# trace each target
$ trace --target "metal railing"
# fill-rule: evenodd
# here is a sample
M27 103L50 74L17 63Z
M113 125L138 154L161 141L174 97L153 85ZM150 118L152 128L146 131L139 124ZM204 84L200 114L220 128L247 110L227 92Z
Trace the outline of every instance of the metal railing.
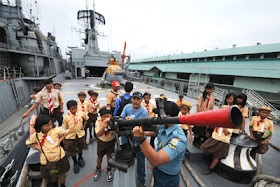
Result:
M184 82L185 81L166 80L168 79L157 78L146 76L132 76L132 80L139 82L145 83L150 85L170 91L177 93L182 93L185 95L187 95L188 91L190 85L188 81ZM213 95L217 101L216 104L220 106L223 104L225 97L228 92L226 89L223 89L216 87L213 93ZM197 86L197 95L188 95L188 96L193 98L198 97L196 96L204 91L205 84L197 84L196 82L195 86Z
M255 91L250 89L244 89L243 88L242 93L246 94L248 99L247 98L247 103L252 106L258 108L263 106L267 106L271 108L272 111L270 115L270 118L276 121L279 121L280 119L280 111L270 103L261 96Z

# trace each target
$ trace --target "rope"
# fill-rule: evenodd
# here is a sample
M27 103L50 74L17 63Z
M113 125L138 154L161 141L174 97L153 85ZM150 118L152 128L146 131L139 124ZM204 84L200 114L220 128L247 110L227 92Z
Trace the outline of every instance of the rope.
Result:
M186 186L187 187L191 187L190 183L186 175L185 175L183 170L181 166L180 171L180 173Z
M278 178L276 177L263 174L261 174L262 166L262 155L260 154L258 154L258 168L256 176L253 178L252 182L254 185L254 187L262 187L266 186L266 185L271 183L274 184L272 183L280 184L280 178ZM274 185L277 186L279 185Z
M270 142L268 142L269 145L278 151L280 151L280 147L279 147L275 145Z
M206 187L206 186L197 175L190 165L187 161L185 157L183 160L183 163L190 173L200 187Z

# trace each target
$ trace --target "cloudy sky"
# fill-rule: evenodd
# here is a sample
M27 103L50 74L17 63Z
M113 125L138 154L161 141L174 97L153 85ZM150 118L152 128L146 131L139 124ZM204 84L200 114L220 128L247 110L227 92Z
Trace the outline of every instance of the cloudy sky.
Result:
M172 0L95 0L95 10L104 15L107 22L105 26L101 25L97 27L101 35L103 34L107 37L99 37L99 46L101 50L107 51L115 50L122 51L125 40L127 43L127 54L131 54L133 59L175 54L184 53L190 53L194 51L198 51L229 48L235 43L237 47L255 45L258 41L263 44L276 43L280 43L280 12L279 14L280 1L276 0ZM29 7L33 4L33 12L38 14L41 29L45 34L49 31L54 32L59 45L65 53L67 46L81 46L80 39L84 34L77 32L81 27L76 18L78 10L86 8L86 0L39 0L38 5L38 10L35 9L34 0L23 0L24 4L24 10L27 14ZM88 0L88 5L90 9L93 7L93 0Z

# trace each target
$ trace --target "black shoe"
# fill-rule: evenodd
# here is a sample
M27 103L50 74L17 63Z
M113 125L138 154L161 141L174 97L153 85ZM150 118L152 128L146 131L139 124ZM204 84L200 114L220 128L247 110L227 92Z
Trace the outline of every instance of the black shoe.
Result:
M88 150L88 144L85 144L85 145L84 149L87 150Z
M93 177L94 181L100 180L99 179L101 175L101 169L96 168L95 175Z
M74 165L74 173L79 173L80 169L80 167L78 163L77 163L75 164Z
M200 172L204 175L208 175L212 173L212 170L209 168L206 169Z
M193 145L198 148L200 148L201 144L201 142L200 138L194 138Z
M81 156L78 160L78 163L80 167L84 167L85 165L85 163L82 157Z
M114 174L112 170L107 170L107 181L110 182L113 180Z

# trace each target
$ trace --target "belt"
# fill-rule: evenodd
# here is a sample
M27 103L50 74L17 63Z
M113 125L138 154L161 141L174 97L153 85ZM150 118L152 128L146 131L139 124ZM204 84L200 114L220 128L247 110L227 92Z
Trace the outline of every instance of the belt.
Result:
M173 177L177 176L179 174L173 175L171 175L166 173L162 171L157 167L155 167L153 168L159 171L159 172L163 174L168 176Z
M263 134L263 132L253 131L254 132L258 134L259 135Z

